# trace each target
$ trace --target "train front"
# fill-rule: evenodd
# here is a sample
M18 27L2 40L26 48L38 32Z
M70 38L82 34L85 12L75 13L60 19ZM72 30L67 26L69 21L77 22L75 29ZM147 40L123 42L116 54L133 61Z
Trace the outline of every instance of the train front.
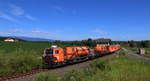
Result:
M54 53L53 49L54 50L53 48L48 48L44 50L44 53L42 59L43 59L43 63L46 65L53 65L57 59L58 58L54 57L53 53Z
M45 65L49 67L53 67L58 66L64 63L64 53L62 48L55 46L50 47L52 48L48 48L44 50L43 59L44 66Z

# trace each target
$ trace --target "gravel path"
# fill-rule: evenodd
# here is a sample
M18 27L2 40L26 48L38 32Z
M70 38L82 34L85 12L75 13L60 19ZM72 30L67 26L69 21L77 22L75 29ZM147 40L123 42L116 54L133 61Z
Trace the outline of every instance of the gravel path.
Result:
M150 61L150 58L148 57L142 56L131 51L126 49L127 48L123 48L123 50L129 54L131 56L133 56L139 59L146 61Z
M65 66L67 67L62 67L54 69L49 70L48 72L52 73L56 73L63 74L67 71L71 70L72 69L78 69L88 67L89 65L93 60L90 60L88 61L76 64ZM40 75L38 74L40 73L36 74L22 77L9 80L6 81L35 81L35 77L38 75ZM112 57L116 56L117 53L116 53L109 55L98 58L96 59L108 59ZM96 60L95 58L94 60Z

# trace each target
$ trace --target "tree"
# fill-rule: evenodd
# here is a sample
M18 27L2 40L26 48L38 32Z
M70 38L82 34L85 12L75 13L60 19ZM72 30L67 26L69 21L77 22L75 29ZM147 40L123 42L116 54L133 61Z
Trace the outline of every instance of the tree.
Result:
M136 47L137 45L135 41L133 40L129 41L128 42L130 47Z
M92 39L90 38L88 38L87 42L87 46L91 47L92 45Z
M85 45L90 46L88 47L92 47L96 46L96 41L91 39L92 38L87 38L89 39L84 41Z
M141 47L146 48L150 47L150 41L146 40L145 41L141 41Z

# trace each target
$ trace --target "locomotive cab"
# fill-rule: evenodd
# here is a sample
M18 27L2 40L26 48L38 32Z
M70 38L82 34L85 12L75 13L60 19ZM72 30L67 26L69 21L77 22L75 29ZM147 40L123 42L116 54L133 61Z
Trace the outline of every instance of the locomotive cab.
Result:
M45 49L43 57L43 61L48 64L56 64L64 61L64 57L63 50L62 48L49 48Z

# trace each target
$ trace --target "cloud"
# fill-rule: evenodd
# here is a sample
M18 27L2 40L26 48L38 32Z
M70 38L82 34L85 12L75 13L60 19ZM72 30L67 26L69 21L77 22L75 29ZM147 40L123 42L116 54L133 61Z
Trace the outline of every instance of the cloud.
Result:
M45 33L38 30L34 30L30 32L33 34L38 34Z
M4 34L10 34L17 33L21 33L22 31L18 29L13 29L15 30L9 30L4 32Z
M26 13L24 9L19 6L17 6L13 4L9 4L10 9L10 13L16 16L22 16L30 20L34 20L36 19L32 16Z
M43 35L44 35L48 36L49 34L49 36L58 34L55 32L50 32L50 33L45 31L35 30L30 31L32 32L30 33L35 34L40 35L38 34Z
M62 37L60 33L59 35L59 31L54 31L56 30L49 32L41 30L39 30L35 29L37 30L32 30L31 33L33 36L45 38L54 39L60 39L60 37Z
M35 18L29 15L26 15L24 16L30 20L35 20Z
M20 16L25 14L25 11L20 7L13 4L8 5L10 6L11 10L10 12L14 15L16 16Z
M18 21L14 18L10 16L5 13L0 12L0 18L1 18L11 21L16 22Z
M63 13L64 12L65 12L63 8L59 6L53 6L54 9L58 11Z
M91 34L90 38L96 39L99 38L108 38L108 36L109 36L107 32L101 29L95 28L97 29L95 29L91 31Z
M11 21L16 22L20 22L15 18L18 17L23 17L30 20L36 20L36 18L35 18L27 13L26 13L24 9L19 6L17 6L13 4L9 3L6 8L6 11L2 11L4 12L0 11L0 18L1 18ZM7 13L6 14L6 12L7 12Z
M100 29L96 29L92 31L94 33L100 35L107 35L108 33L107 32Z

